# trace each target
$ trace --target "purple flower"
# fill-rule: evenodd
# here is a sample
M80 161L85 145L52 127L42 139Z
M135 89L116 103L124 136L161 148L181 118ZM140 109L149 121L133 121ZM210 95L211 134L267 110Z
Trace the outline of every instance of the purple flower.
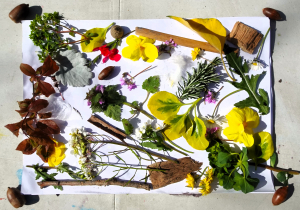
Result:
M123 78L124 77L120 78L121 85L126 85L127 84L125 79Z
M100 85L97 85L95 89L96 91L100 91Z
M104 93L104 85L100 85L100 88L99 89L101 93Z
M168 45L169 45L169 41L165 41L165 44Z
M128 89L131 91L133 89L137 88L136 84L134 83L128 85Z
M209 91L208 92L205 96L205 102L212 103L216 103L215 96L215 94L213 92Z
M217 132L219 129L219 127L215 127L213 128L207 128L207 133L213 134Z
M100 105L104 104L106 102L102 99L100 99L99 102Z
M91 101L89 99L87 102L88 107L89 106L91 106Z
M176 47L179 45L175 43L174 42L173 46Z

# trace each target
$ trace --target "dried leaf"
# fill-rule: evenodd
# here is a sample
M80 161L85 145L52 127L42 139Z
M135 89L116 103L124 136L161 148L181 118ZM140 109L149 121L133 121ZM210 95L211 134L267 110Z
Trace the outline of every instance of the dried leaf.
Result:
M53 74L57 71L59 70L59 68L55 61L52 59L50 55L48 55L48 56L45 60L43 65L40 71L40 74L43 76L49 76Z
M28 109L28 107L32 101L30 100L32 99L26 99L22 101L17 101L20 109Z
M41 120L36 124L37 128L38 128L45 133L50 134L58 134L60 133L60 129L56 123L54 121L50 120Z
M48 83L43 81L39 80L38 85L38 91L40 92L47 97L48 97L52 94L56 92L55 91L51 84Z
M28 106L30 107L28 107L30 112L37 112L44 108L46 108L48 105L49 104L47 100L43 99L39 99L34 101Z
M19 113L22 118L26 116L28 112L28 109L23 109L19 110L14 110Z
M48 146L44 146L40 145L41 146L37 147L36 153L44 162L48 162L49 153L48 151L49 147Z
M32 154L36 151L36 147L35 149L30 142L30 140L28 139L23 140L17 147L16 150L21 151L22 151L23 154L28 155Z
M45 113L38 113L39 118L43 119L50 118L51 118L52 114L52 112L49 112Z
M11 131L14 135L18 137L19 133L19 129L21 128L22 122L21 120L20 122L12 124L7 124L5 127Z
M27 64L21 63L20 68L23 73L28 76L35 76L36 74L35 70L29 65Z
M34 142L39 145L46 145L44 146L49 145L47 146L53 145L55 144L49 136L45 133L37 129L31 133L30 134L30 139Z
M59 65L59 69L60 70L55 73L56 80L64 85L66 85L76 87L82 87L86 85L89 85L90 81L90 80L93 76L91 69L86 66L87 61L80 52L79 52L75 50L66 50L66 51L59 52L61 53L56 57L56 61L57 61Z

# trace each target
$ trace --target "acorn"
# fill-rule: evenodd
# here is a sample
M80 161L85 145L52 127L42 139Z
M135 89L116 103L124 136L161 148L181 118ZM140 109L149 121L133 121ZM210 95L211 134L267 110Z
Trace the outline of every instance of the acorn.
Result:
M267 17L272 20L282 20L282 19L278 11L274 9L270 8L264 8L263 10L263 14Z
M17 6L9 13L9 17L12 18L10 19L16 23L20 23L22 19L23 21L28 14L29 12L29 4L21 4Z
M20 190L16 188L12 188L8 187L7 193L7 197L12 206L16 208L22 207L26 202L24 195L19 191Z
M104 79L110 75L114 68L114 66L109 66L105 68L99 73L98 78L99 80L103 80Z
M110 29L112 37L116 39L122 38L124 34L124 32L121 26L117 25L113 25L115 26L112 26L111 31Z

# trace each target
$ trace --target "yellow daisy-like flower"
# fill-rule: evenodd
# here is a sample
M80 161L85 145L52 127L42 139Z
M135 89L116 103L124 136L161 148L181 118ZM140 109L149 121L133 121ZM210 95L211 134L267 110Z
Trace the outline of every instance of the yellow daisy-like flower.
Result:
M226 135L228 139L233 140L236 142L243 143L246 147L250 147L254 144L253 131L252 129L257 127L259 124L259 117L257 113L258 112L256 112L250 108L246 107L242 109L234 107L226 116L226 117L228 121L229 127L225 128L224 131L224 135Z
M194 48L191 53L192 58L193 62L197 57L201 50L200 48Z
M195 180L193 176L189 173L188 175L187 173L186 182L188 184L187 187L191 187L193 189L195 184Z
M55 143L54 148L49 157L48 158L48 163L50 167L54 167L60 164L65 157L65 154L66 148L65 144L61 142L57 142L56 140L52 139Z
M206 179L201 180L199 184L199 189L200 187L199 191L201 194L205 196L206 195L210 193L211 193L211 189L210 182L205 178Z
M122 53L122 57L130 59L134 61L137 61L142 57L143 60L150 63L154 61L158 56L158 50L155 45L152 44L156 41L153 39L147 38L142 36L138 37L134 35L131 35L127 37L126 42L129 46L123 48Z

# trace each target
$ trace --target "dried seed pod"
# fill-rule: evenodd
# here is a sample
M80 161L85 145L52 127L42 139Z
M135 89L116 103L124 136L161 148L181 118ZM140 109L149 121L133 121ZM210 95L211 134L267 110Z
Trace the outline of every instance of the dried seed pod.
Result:
M20 190L16 188L12 188L8 187L7 193L7 197L12 206L16 208L22 207L25 203L26 201L24 195L19 191Z
M113 25L115 26L112 26L111 31L110 29L112 37L116 39L122 38L124 33L124 32L121 26L117 25Z
M282 20L282 19L278 11L274 9L270 8L264 8L263 10L263 14L267 17L272 20Z
M21 4L17 6L9 13L9 17L16 23L20 23L22 19L23 20L26 17L29 12L29 4Z
M105 68L99 73L98 78L99 80L103 80L104 79L110 75L114 68L114 66L109 66Z
M278 205L285 201L288 193L288 186L283 186L285 187L281 187L277 190L275 192L273 196L272 201L273 205Z

